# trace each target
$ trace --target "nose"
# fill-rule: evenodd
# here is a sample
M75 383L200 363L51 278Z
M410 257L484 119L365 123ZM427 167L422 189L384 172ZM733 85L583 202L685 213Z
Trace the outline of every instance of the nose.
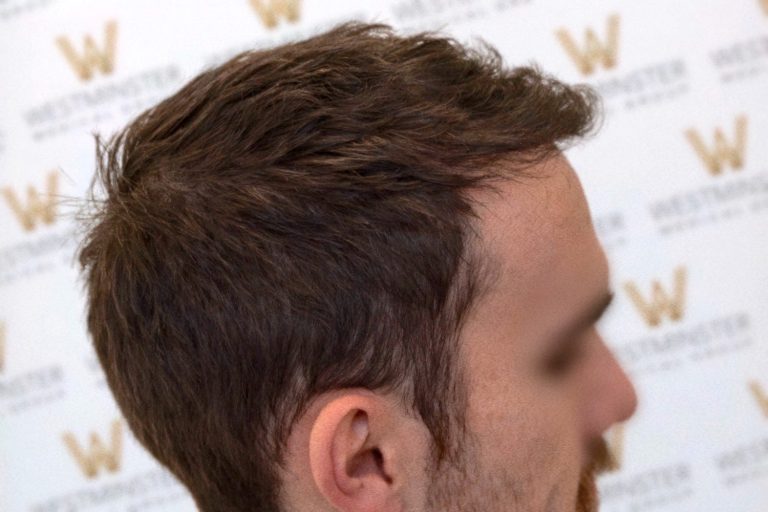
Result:
M639 401L634 385L612 352L606 347L616 375L616 386L618 398L616 408L616 422L622 422L626 421L634 415L637 409Z
M598 335L598 352L596 356L596 364L595 379L591 388L593 392L591 397L592 403L592 417L590 422L597 435L601 434L607 430L615 423L624 422L634 415L638 406L638 397L635 387L624 370L602 338Z

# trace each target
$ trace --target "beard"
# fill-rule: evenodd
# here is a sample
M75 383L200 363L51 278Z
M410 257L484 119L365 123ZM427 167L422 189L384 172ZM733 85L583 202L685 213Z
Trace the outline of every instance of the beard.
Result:
M426 510L430 512L446 512L450 511L473 512L488 512L492 510L516 510L522 501L523 490L521 483L508 474L500 474L490 475L481 471L473 449L464 451L460 465L440 471L433 466L432 479L427 494ZM598 512L599 496L596 481L598 475L616 466L606 441L601 437L594 440L589 447L590 464L581 471L575 502L574 512Z
M579 483L577 495L575 512L597 512L598 508L599 500L596 484L596 477L595 472L591 469L587 469L582 472Z
M581 474L577 495L576 506L576 512L597 512L599 503L599 497L596 482L597 476L616 467L616 462L613 458L606 441L601 437L594 440L590 448L591 458L591 463Z

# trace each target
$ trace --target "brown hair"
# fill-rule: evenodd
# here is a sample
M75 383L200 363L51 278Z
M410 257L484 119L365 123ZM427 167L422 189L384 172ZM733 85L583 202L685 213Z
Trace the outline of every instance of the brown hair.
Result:
M466 191L489 186L494 178L515 179L530 163L546 158L594 126L596 98L588 87L568 87L531 66L504 69L498 51L483 42L474 49L432 32L399 37L386 25L349 22L305 40L266 50L244 51L218 66L206 69L175 93L144 112L103 145L96 133L97 168L82 217L85 234L78 252L87 294L87 327L113 395L135 437L188 487L201 511L281 510L279 469L291 426L315 395L335 388L358 387L395 392L431 432L436 462L458 457L466 390L456 356L458 335L464 318L494 272L486 257L471 249L474 213ZM107 197L97 200L94 190L97 178Z

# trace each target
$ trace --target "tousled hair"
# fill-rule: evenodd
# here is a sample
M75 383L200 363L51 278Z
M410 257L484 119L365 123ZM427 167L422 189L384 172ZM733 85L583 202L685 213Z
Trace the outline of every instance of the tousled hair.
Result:
M189 489L200 511L284 511L279 477L290 427L318 394L338 388L357 387L397 393L406 409L422 420L431 434L435 462L458 458L467 390L457 350L462 323L493 275L495 266L475 247L475 214L467 192L490 186L495 179L515 179L595 126L596 95L584 86L567 86L531 66L505 68L496 49L482 42L475 49L433 32L399 36L387 25L348 22L310 38L270 49L246 51L200 73L172 95L140 114L104 144L96 133L97 167L81 219L84 235L78 253L87 295L87 327L111 391L134 436ZM97 183L105 196L97 199Z

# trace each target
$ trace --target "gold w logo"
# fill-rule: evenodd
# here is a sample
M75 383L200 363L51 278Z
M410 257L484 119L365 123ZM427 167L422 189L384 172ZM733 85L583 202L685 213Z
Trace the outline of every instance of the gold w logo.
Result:
M720 174L726 162L735 169L741 168L744 160L744 152L746 143L747 119L745 115L739 115L735 121L735 141L732 145L727 141L725 136L719 127L715 129L714 138L714 150L710 149L703 141L698 132L692 128L686 130L685 134L688 140L711 174L716 175Z
M25 206L17 196L14 190L10 187L3 188L2 193L6 201L16 216L23 229L27 231L31 231L35 229L37 219L46 224L50 224L54 222L56 215L56 195L58 188L58 171L50 171L47 177L47 200L42 200L37 190L31 184L27 188L27 202Z
M674 294L670 297L658 281L654 280L652 283L652 298L648 301L642 296L634 282L629 281L624 284L624 289L639 311L648 325L652 327L659 325L663 316L666 314L671 320L676 321L682 317L683 313L685 298L686 268L681 266L675 269L674 284Z
M266 27L272 29L278 25L280 17L284 17L288 21L292 23L298 21L300 14L300 0L249 0L252 6L259 16Z
M620 19L618 14L611 14L607 20L607 35L604 43L589 26L585 31L586 35L586 41L582 49L579 46L567 30L562 28L555 32L558 39L579 70L584 75L588 75L594 72L595 66L599 61L606 70L616 66L619 35L619 23Z
M90 432L90 445L87 452L82 449L72 433L66 431L62 436L65 444L86 477L90 479L95 478L99 471L99 467L103 466L109 471L114 473L119 470L122 452L122 423L117 419L112 422L111 432L110 449L106 448L96 433Z
M607 470L612 472L620 469L623 462L624 438L624 424L618 424L611 429L608 442L610 459Z
M117 24L113 19L106 23L104 50L100 50L97 45L88 33L85 37L83 55L78 54L74 47L66 36L60 36L56 38L55 43L64 54L68 62L79 78L83 81L91 80L93 68L97 68L104 74L110 74L114 67Z
M750 380L749 385L750 389L755 399L765 415L768 419L768 392L766 392L756 380Z

